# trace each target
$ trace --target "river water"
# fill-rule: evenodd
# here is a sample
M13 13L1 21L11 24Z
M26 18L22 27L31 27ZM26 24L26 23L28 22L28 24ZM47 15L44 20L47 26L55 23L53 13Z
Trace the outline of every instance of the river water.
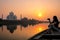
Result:
M36 34L45 30L48 29L48 25L50 24L44 23L40 23L42 24L30 25L26 26L28 27L24 27L20 25L6 25L0 26L0 40L27 40Z

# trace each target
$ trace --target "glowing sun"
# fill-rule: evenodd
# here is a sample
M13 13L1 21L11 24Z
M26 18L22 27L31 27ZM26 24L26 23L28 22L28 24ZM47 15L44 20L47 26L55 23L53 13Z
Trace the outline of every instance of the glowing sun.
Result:
M39 12L38 17L42 17L42 13L40 13Z

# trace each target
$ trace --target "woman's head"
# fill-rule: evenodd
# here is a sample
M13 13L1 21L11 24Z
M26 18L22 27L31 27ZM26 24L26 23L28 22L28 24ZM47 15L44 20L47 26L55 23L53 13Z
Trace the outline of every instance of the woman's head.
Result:
M57 17L58 16L53 16L53 20L58 20Z

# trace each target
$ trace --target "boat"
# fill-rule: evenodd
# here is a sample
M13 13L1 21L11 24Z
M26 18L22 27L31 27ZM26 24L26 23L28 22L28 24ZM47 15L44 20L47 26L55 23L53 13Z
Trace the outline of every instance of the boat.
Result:
M53 28L57 30L58 31L54 31L50 29L52 28L49 28L43 31L38 33L32 37L27 40L48 40L46 39L51 40L60 40L60 30L56 28ZM53 26L51 25L50 25L51 27Z

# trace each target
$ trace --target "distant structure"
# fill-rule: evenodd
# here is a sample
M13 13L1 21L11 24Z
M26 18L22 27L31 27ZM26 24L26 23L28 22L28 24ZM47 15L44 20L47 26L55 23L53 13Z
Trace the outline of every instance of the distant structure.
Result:
M3 13L0 19L1 21L3 18Z
M2 13L2 18L1 18L3 21L3 15ZM3 30L3 25L2 27L2 32Z
M3 18L3 13L2 15L2 20Z
M20 21L22 18L22 13L20 16Z
M17 20L17 16L13 14L15 13L12 12L11 11L7 17L7 20Z

